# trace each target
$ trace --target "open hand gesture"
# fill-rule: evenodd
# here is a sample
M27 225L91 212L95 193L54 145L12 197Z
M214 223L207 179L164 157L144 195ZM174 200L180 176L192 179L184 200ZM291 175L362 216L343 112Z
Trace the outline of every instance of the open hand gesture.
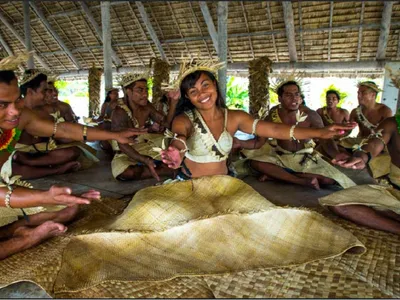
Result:
M336 124L330 125L320 129L321 130L320 135L318 138L324 139L328 139L332 138L336 136L343 136L346 132L347 131L353 129L356 125L357 127L357 123L353 122L354 123L342 124Z
M132 137L142 134L147 133L147 129L141 128L140 129L136 128L129 128L119 132L116 132L117 137L114 139L118 140L116 141L122 144L128 144L133 142L133 138Z
M90 190L81 195L81 197L76 196L72 195L72 190L68 187L53 186L46 192L45 201L45 205L61 205L72 206L78 204L90 204L92 199L100 199L100 192L94 190Z
M163 163L164 163L170 168L174 169L178 169L181 165L183 158L180 153L179 149L175 148L176 147L169 146L167 150L162 150L161 152L161 156Z

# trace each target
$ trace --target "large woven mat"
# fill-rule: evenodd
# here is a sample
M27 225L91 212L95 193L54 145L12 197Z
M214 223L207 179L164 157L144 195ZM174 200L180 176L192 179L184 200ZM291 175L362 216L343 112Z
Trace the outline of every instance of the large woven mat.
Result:
M93 232L94 224L108 224L101 221L112 215L122 211L124 207L124 201L108 199L101 205L96 205L83 212L82 218L70 227L69 236L55 238L39 246L15 255L0 262L0 286L5 286L17 281L28 280L35 282L42 287L51 295L57 297L99 298L106 297L115 297L122 298L131 297L200 298L223 297L377 297L400 297L400 289L398 277L400 262L400 242L398 237L394 235L358 227L351 223L331 215L329 212L324 212L329 218L355 235L369 249L362 255L355 255L347 253L334 257L289 267L261 268L218 275L188 276L183 275L169 280L145 281L105 281L83 290L75 292L57 292L54 288L54 284L61 269L62 259L62 253L73 236ZM105 226L99 230L105 231Z

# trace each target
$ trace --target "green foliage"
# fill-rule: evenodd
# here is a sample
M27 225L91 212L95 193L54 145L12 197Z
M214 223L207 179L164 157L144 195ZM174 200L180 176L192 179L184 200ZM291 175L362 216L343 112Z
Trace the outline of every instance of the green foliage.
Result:
M324 89L320 96L320 101L321 107L327 106L326 105L326 92L329 90L335 90L340 96L340 100L337 106L340 107L341 107L344 102L345 99L348 95L348 93L342 91L338 88L333 85L335 84L331 84L331 85Z
M275 93L270 87L269 91L270 103L270 108L279 104L279 101L277 93Z
M228 78L227 86L226 99L226 104L228 108L233 109L239 109L247 111L249 110L249 101L248 88L244 85L246 84L238 82L235 77L232 76Z
M152 92L153 82L152 78L148 78L150 79L147 79L148 95L149 100L152 101Z

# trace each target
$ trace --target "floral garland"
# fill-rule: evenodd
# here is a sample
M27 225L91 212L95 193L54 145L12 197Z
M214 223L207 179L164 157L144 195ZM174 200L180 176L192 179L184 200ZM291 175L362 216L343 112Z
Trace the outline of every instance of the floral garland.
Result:
M124 110L125 111L132 122L134 126L134 128L138 128L139 127L139 123L135 117L133 117L132 112L126 104L121 100L118 101L118 106Z
M395 121L396 119L398 133L400 134L400 109L399 109L395 116Z
M372 131L378 127L378 125L375 125L369 122L367 118L363 115L361 106L358 106L356 109L357 117L358 119L364 126Z
M0 131L1 132L0 137L0 151L6 150L10 153L12 153L15 149L13 145L12 144L13 141L18 141L20 137L22 131L21 130L17 128L14 128L11 130Z

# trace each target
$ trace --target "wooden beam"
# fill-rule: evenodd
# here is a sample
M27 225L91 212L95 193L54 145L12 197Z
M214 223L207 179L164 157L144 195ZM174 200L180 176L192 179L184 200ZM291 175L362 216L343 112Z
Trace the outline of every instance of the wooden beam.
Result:
M23 7L24 23L25 43L26 47L26 51L30 52L33 50L32 43L31 32L30 15L30 11L29 0L23 0ZM34 69L34 64L33 55L30 55L28 59L27 64L28 69Z
M7 43L4 39L0 33L0 43L9 56L14 56L14 53L13 52Z
M211 15L206 1L199 1L200 8L202 12L203 16L204 19L208 29L209 34L211 38L215 49L218 56L218 34L215 28L213 20Z
M104 43L102 30L96 21L90 9L84 1L80 1L80 3L85 14L87 18L95 30L101 42ZM120 59L114 49L111 49L111 52L112 58L114 62L117 67L122 65L122 63Z
M110 15L110 1L101 1L101 13L102 29L103 47L104 69L104 75L105 89L111 88L113 84L112 79L112 73L111 42L111 38Z
M300 44L301 50L301 54L302 60L303 62L305 58L304 47L303 32L302 23L302 12L301 3L302 2L298 1L298 8L299 26Z
M228 6L229 2L223 1L218 1L217 7L218 25L218 51L219 61L227 63L227 46L228 38L227 40L228 35L227 28L228 10ZM222 68L218 70L218 79L220 91L223 98L225 101L226 95L227 71L227 65Z
M381 20L381 27L376 57L377 60L383 60L385 57L386 50L388 38L390 31L390 27L391 19L393 4L395 2L384 2L384 5Z
M251 33L250 32L248 24L246 13L244 6L243 1L240 1L241 6L244 18L247 31L247 33ZM248 38L250 47L252 53L253 59L255 59L255 55L252 42L250 35Z
M196 26L199 31L201 35L202 36L203 36L203 32L200 25L198 21L198 19L195 13L191 2L189 0L188 3L190 7L193 18L195 21ZM209 55L209 58L212 59L212 55L210 51L207 43L206 40L203 40L204 44ZM217 48L214 49L217 51ZM208 10L208 7L207 8ZM214 28L215 30L215 27Z
M26 48L28 48L27 47L24 40L19 34L8 21L0 11L0 19L3 23L13 34L22 45ZM50 69L46 62L37 54L35 52L34 56L37 60L41 64L43 68L48 69Z
M142 19L146 27L146 28L150 35L160 54L162 59L168 62L168 59L166 55L155 31L149 19L143 3L139 1L136 1L136 5L138 9Z
M288 43L289 58L291 62L296 62L297 60L297 54L295 42L294 17L293 19L293 16L292 3L289 1L283 1L282 3L283 9L284 19L286 31L286 35Z
M362 4L360 18L360 25L361 25L359 29L358 39L357 54L357 61L359 61L361 57L362 41L363 27L362 27L364 15L365 7L365 3L363 0Z
M329 25L330 31L329 29L328 38L328 61L331 61L331 51L332 33L332 23L333 19L334 3L333 1L330 1L330 10Z
M270 74L273 76L276 71L285 72L292 72L292 70L315 72L316 71L324 71L328 70L335 71L353 71L357 70L362 71L383 71L387 61L377 61L367 61L335 62L307 62L285 63L273 63L272 66L274 72ZM232 71L241 71L248 72L248 62L240 62L238 63L227 63L227 70ZM123 73L135 71L143 71L147 67L120 67L122 68L113 69L113 72L118 73ZM76 71L72 71L60 74L61 77L78 76L84 76L88 75L88 70L80 70ZM176 72L179 70L180 64L171 66L171 71ZM389 61L392 63L400 62L400 61Z
M50 24L47 20L42 12L36 4L32 1L31 0L30 4L32 8L45 26L48 31L58 43L65 52L69 57L75 66L79 69L81 69L81 66L79 62L74 55L68 48L64 43L57 33L55 32Z
M229 34L228 38L244 37L251 36L259 36L274 35L285 34L285 30L271 30L267 31L263 31L248 33L237 33ZM211 40L211 37L207 36L197 36L193 37L160 40L161 44L170 44L188 42L192 41ZM363 24L361 27L359 24L355 25L347 25L339 26L331 28L332 31L345 31L351 29L357 29L361 28L368 29L379 28L381 24L375 24ZM116 43L112 46L119 47L125 47L150 44L153 42L150 40L145 40L141 41L130 42ZM93 49L102 49L102 45L95 45L87 47L78 47L72 50L73 53L87 51ZM305 29L301 32L327 32L331 29L328 27L320 27L322 28ZM46 52L42 52L41 55L46 56L57 54L62 54L65 52L61 50L62 51ZM393 22L392 25L400 25L400 22ZM295 31L300 33L299 28Z

